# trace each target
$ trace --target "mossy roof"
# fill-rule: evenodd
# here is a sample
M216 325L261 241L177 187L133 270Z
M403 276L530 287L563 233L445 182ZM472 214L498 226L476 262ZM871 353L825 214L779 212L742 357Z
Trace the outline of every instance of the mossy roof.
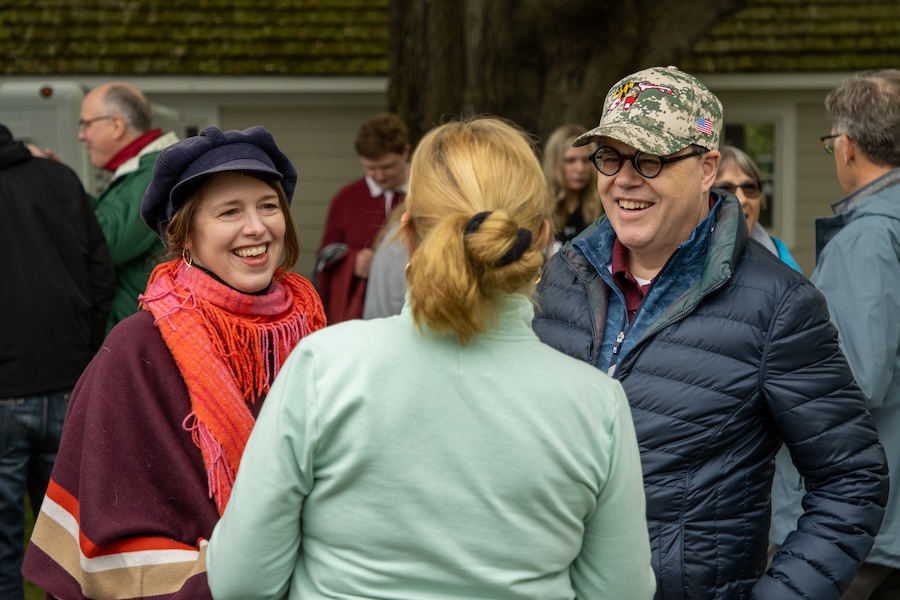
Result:
M687 71L717 73L795 72L849 71L875 68L900 67L900 2L896 0L749 0L745 7L720 22L694 46L692 54L678 65Z
M388 0L14 0L0 10L0 52L4 58L2 72L8 74L123 75L308 75L312 76L385 75L388 69Z
M3 57L1 75L198 75L387 76L389 65L388 0L12 0L0 4L0 53ZM900 65L900 2L896 0L749 0L744 8L716 25L678 65L688 71L710 73L801 72L856 70Z

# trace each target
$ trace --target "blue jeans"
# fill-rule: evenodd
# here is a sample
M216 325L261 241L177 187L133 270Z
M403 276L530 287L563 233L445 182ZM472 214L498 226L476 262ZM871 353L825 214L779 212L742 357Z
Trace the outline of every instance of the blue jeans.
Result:
M57 454L70 391L15 398L0 398L0 597L4 600L21 600L23 596L21 565L23 557L24 513L24 498L27 491L36 515L44 496Z

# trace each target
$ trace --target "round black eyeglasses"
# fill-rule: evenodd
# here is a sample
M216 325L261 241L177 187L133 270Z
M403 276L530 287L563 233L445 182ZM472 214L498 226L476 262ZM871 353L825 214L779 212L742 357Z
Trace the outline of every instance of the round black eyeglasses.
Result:
M652 178L658 176L665 165L706 153L706 149L696 149L687 154L670 157L664 157L639 151L631 155L624 155L610 147L601 147L590 157L592 162L601 174L608 176L616 175L621 169L625 161L630 161L637 172L645 178Z

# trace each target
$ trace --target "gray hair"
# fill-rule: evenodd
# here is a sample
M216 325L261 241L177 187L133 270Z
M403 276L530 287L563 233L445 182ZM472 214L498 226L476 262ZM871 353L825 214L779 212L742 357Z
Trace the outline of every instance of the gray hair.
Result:
M121 116L129 128L141 134L150 130L152 126L152 119L149 104L145 97L138 91L130 85L114 84L109 87L103 99L103 105L110 112L115 112Z
M761 192L761 206L765 209L767 204L764 189L764 182L762 174L758 166L752 158L745 152L739 148L731 145L723 145L720 149L720 155L719 172L733 165L751 177L759 187Z
M825 106L830 116L835 133L846 134L870 161L878 165L895 167L900 166L900 69L883 69L859 72L847 78L830 92L825 101Z

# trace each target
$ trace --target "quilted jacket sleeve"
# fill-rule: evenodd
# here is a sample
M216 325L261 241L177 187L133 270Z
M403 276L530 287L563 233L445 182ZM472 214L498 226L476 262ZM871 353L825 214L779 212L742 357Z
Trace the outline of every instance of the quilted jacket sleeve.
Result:
M796 530L789 534L769 569L754 587L752 598L758 600L795 599L838 600L871 548L882 521L888 493L887 465L885 455L861 392L838 345L836 329L830 324L824 298L807 280L797 280L781 298L768 332L761 382L772 417L786 444L797 469L807 482L807 492L802 501L803 511Z

